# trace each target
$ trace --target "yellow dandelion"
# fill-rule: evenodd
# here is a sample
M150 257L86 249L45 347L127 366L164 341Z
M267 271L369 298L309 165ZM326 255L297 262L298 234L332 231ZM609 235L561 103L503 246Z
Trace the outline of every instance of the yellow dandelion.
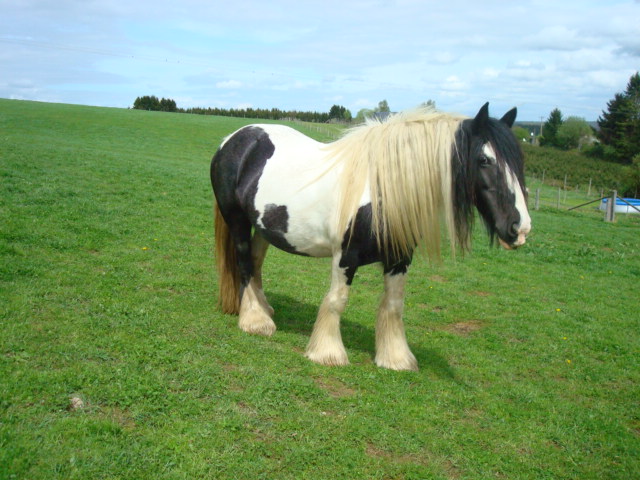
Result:
M144 251L148 250L148 247L144 246L145 247L142 247L143 252Z
M572 363L570 359L566 359L566 363L569 364L571 364Z
M556 312L561 312L561 309L560 308L556 308Z

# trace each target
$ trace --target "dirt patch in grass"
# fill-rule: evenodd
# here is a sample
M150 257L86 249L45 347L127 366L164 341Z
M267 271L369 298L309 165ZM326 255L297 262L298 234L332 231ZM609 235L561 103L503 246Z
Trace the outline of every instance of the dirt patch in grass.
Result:
M465 337L470 335L472 333L479 330L485 326L484 322L480 320L468 320L464 321L461 321L451 324L444 326L443 329L444 330L457 335Z
M365 451L366 455L372 458L381 458L399 464L413 464L426 466L439 465L446 473L447 478L452 479L460 478L460 472L457 466L451 460L444 458L438 458L429 453L421 454L415 454L417 453L397 455L383 450L374 445L370 442L367 442Z
M124 431L133 431L137 426L134 418L132 414L129 410L113 406L106 406L98 409L98 417L108 420L120 426Z
M444 277L440 275L431 275L429 278L432 282L443 283L447 282L448 280Z
M334 378L316 378L315 381L316 385L328 393L331 397L336 398L340 398L345 397L352 396L356 394L355 390L349 387L339 380Z
M492 295L492 293L487 291L483 291L479 290L480 291L473 291L469 292L470 295L480 297L487 297Z

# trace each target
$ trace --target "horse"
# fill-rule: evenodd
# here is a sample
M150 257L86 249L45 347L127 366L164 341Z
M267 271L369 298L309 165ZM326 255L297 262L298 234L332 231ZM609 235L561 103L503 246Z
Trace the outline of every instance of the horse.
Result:
M272 124L247 125L225 138L211 161L210 175L215 199L215 251L219 282L219 305L224 313L239 315L238 326L247 333L269 336L275 332L274 313L263 291L261 269L269 244L292 254L313 257L332 257L331 285L321 304L304 356L314 362L332 367L350 363L340 334L340 318L345 308L354 276L360 266L376 263L383 265L384 290L377 314L375 333L375 365L394 370L418 370L417 362L407 343L402 317L407 273L416 249L424 251L430 259L440 259L442 238L448 236L453 252L469 250L476 209L486 226L490 241L512 250L524 244L531 229L522 151L511 130L518 111L513 108L499 120L490 117L487 102L473 119L426 108L395 114L382 121L372 120L348 130L343 137L325 145L287 126Z

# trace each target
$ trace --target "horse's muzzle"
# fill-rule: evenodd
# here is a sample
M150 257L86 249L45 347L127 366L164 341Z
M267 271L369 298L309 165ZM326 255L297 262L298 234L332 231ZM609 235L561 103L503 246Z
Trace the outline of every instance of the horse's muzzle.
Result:
M530 231L530 227L528 228L519 228L514 225L513 229L514 231L515 239L513 242L509 243L499 237L499 242L502 247L508 250L513 250L518 248L526 243L526 237Z

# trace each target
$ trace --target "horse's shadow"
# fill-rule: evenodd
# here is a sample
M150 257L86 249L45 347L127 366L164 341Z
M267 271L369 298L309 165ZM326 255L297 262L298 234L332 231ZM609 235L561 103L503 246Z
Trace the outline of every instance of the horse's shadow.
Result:
M275 311L274 320L278 329L282 331L301 335L307 338L311 335L318 309L318 305L313 305L290 296L272 292L267 292L267 298ZM375 329L349 320L348 307L341 319L341 330L343 341L347 350L354 349L370 354L373 360L375 350ZM444 357L436 351L415 344L409 339L410 347L418 362L422 371L427 370L441 378L457 381L454 369Z

